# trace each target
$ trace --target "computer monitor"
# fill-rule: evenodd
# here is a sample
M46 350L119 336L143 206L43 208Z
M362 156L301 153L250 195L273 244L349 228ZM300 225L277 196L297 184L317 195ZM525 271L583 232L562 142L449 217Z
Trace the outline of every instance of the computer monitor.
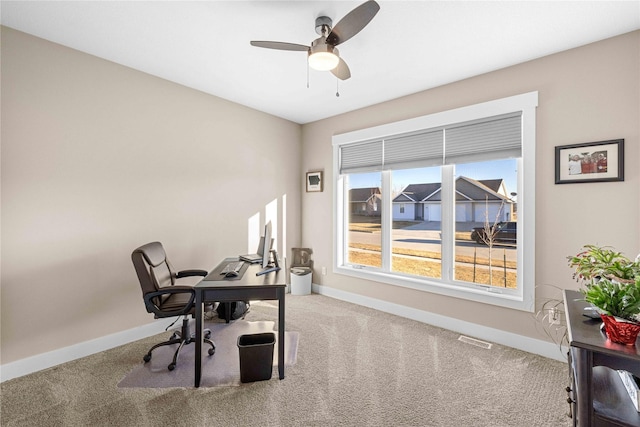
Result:
M267 268L270 262L271 249L272 241L271 237L272 233L272 225L270 220L265 224L264 241L262 253L262 268Z

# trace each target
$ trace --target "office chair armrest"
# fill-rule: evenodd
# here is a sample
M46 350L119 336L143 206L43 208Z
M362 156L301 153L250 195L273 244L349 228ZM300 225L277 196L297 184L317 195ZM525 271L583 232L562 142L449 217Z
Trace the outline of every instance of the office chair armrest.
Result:
M153 313L159 317L170 317L188 314L193 306L195 301L195 292L192 286L172 286L170 287L164 288L158 291L149 293L144 295L145 307L149 313ZM163 310L153 302L154 299L162 296L174 294L178 294L181 293L190 293L190 300L180 309L171 311Z
M190 277L193 276L203 276L203 277L208 275L208 272L204 270L196 269L192 269L188 270L184 270L176 273L176 278Z

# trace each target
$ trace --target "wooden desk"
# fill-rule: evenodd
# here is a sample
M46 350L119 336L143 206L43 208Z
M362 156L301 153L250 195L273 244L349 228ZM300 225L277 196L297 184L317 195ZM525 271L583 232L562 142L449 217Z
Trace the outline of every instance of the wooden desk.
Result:
M591 319L583 315L583 309L589 305L581 299L585 298L578 291L564 290L564 297L570 353L569 367L572 378L573 399L575 402L574 425L581 426L640 426L640 415L635 408L615 370L626 370L640 377L640 350L637 346L627 346L611 342L600 329L601 320Z
M268 273L257 277L255 273L261 270L260 264L251 264L239 280L226 280L216 277L204 279L195 286L196 326L195 371L195 388L200 386L202 362L203 324L203 303L212 301L225 302L256 300L278 300L279 309L278 318L278 362L279 378L284 379L285 331L285 301L286 283L284 270ZM237 258L227 258L220 265L233 261L237 261Z

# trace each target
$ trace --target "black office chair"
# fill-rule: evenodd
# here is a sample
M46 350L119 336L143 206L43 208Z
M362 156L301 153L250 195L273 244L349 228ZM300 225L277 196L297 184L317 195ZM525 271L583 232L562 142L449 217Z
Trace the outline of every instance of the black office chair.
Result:
M195 293L191 285L176 285L176 279L193 276L207 276L207 272L203 270L186 270L175 273L160 242L152 242L135 249L131 256L141 287L146 310L157 318L164 318L178 316L184 316L181 331L175 331L167 341L154 345L143 358L145 363L151 360L152 351L158 347L175 344L180 344L175 352L172 363L167 366L170 371L175 368L179 352L184 345L193 342L193 338L190 332L189 323L189 316L193 317L195 313ZM209 339L211 334L210 330L205 329L204 333L205 337L204 341L211 346L207 353L212 356L215 352L215 344Z

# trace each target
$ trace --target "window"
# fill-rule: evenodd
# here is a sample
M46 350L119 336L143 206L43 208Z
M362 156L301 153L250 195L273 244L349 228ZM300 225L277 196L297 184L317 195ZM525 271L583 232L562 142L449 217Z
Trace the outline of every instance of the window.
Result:
M351 265L381 267L381 216L377 210L367 210L367 201L374 200L380 193L381 173L372 173L360 174L354 173L345 178L345 184L348 189L347 194L347 205L352 206L359 206L361 209L349 209L347 217L348 228L345 232L345 236L347 252L347 263Z
M441 204L439 194L441 175L441 167L392 170L389 174L393 188L401 188L399 194L391 194L392 199L391 262L391 272L418 277L441 278L441 246L440 239L441 229L440 220Z
M336 206L334 272L441 294L529 311L534 309L534 268L535 108L537 104L537 92L521 95L340 135L333 136ZM351 208L356 204L366 206L357 213Z
M456 165L455 227L456 232L455 249L455 280L477 284L487 285L498 288L513 289L517 288L517 258L516 211L518 180L517 167L517 159L504 159Z

